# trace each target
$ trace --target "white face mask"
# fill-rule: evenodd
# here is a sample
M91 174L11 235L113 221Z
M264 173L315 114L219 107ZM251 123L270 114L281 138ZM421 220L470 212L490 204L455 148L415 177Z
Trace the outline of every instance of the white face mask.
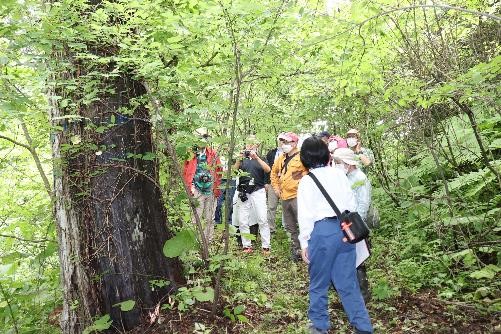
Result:
M342 164L336 164L336 168L341 169L339 170L343 171L344 174L347 174L348 172L348 168L345 164L341 163Z
M282 146L282 151L287 154L288 153L291 151L292 151L292 145L290 144L285 144L283 145Z
M329 152L333 152L336 148L337 150L338 145L337 147L337 141L331 141L330 143L329 141L328 148Z
M357 138L350 137L352 138L347 138L347 145L350 147L354 147L356 146L358 142Z

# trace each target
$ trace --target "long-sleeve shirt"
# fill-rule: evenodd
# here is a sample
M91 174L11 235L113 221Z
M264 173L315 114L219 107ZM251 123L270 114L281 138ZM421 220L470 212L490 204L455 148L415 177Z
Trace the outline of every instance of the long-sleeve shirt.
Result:
M364 155L369 159L370 163L367 167L362 164L361 163L359 168L362 170L363 173L367 174L367 173L374 163L375 160L374 155L374 154L371 149L366 148L362 146L359 152L355 152L356 155Z
M371 186L370 182L365 174L358 168L347 174L347 176L350 183L356 199L357 205L356 210L365 222L367 218L368 211L371 203Z
M280 155L273 165L273 167L270 175L272 188L280 190L280 199L285 200L296 198L299 181L308 172L301 162L299 153L295 154L285 167L285 159L288 157L286 153Z
M315 222L327 217L331 217L336 216L336 214L312 178L304 175L299 184L297 196L299 234L298 238L302 249L308 248L308 241L313 230ZM331 167L323 167L310 170L318 179L341 212L345 210L355 211L356 207L356 201L348 179L340 169Z

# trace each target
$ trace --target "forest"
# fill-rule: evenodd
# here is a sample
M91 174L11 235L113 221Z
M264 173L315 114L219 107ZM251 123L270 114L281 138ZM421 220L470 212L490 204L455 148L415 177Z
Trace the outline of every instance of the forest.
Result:
M291 243L281 222L280 205L269 254L244 254L236 242L237 230L226 220L216 225L213 240L205 239L203 220L196 212L197 203L183 179L184 162L193 158L194 145L209 145L228 163L239 155L249 134L260 140L260 156L276 146L277 134L290 131L304 136L325 131L344 137L349 129L358 128L362 143L374 152L374 163L368 175L372 186L372 200L380 215L380 226L371 231L371 254L366 264L371 294L367 307L375 333L500 333L501 327L501 3L494 0L255 0L0 0L0 333L197 333L308 333L308 265L290 260ZM336 293L331 290L329 307L332 325L331 333L351 333L351 328ZM232 200L227 195L222 211L228 217ZM209 132L208 143L196 134L201 127ZM222 177L230 180L236 171L229 167Z

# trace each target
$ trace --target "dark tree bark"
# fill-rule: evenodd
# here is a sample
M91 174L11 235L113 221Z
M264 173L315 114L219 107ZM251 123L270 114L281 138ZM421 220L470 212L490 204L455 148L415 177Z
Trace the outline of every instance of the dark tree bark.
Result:
M97 315L110 314L115 328L129 329L139 324L145 313L182 280L180 263L176 260L168 260L162 253L163 244L171 237L157 179L156 161L130 157L153 151L151 127L147 109L141 105L132 108L130 101L145 94L144 87L123 73L109 82L101 82L108 92L104 94L87 108L78 109L78 113L88 121L63 122L63 131L53 136L53 152L55 160L61 163L55 174L55 188L56 200L55 211L60 249L61 275L64 294L64 302L61 325L64 333L80 333ZM127 300L133 300L137 303L132 311L124 312L112 305ZM150 280L165 280L171 282L162 289L151 290ZM52 111L52 119L64 116L64 111L54 107ZM131 110L131 115L124 115L122 110ZM79 141L74 138L80 138L80 144L71 144Z

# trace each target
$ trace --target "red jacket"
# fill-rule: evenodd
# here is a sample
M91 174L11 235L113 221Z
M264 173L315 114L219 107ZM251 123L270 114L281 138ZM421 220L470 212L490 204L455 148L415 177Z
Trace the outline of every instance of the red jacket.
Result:
M219 187L221 183L221 177L222 169L221 162L215 150L211 148L207 147L206 149L207 160L213 180L213 193L215 197L219 197L221 193ZM194 176L196 172L197 162L196 154L191 160L184 161L184 165L183 178L185 183L190 190L192 185Z

